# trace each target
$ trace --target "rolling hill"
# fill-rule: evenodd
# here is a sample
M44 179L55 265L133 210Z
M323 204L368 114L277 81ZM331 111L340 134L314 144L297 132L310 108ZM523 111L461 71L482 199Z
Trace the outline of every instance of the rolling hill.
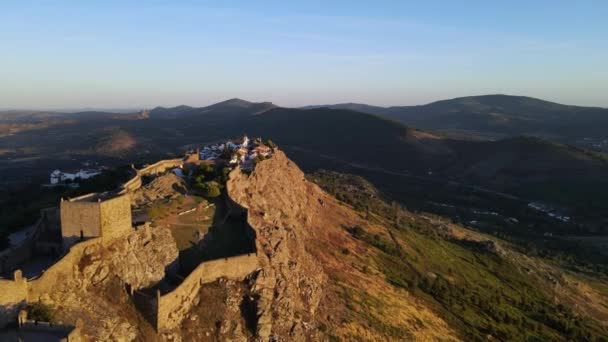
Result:
M68 157L75 160L103 159L105 163L134 162L145 162L169 155L175 155L186 149L225 137L237 137L246 134L268 138L283 146L306 171L322 168L360 173L376 172L375 179L381 180L396 176L411 177L438 182L455 182L528 197L532 200L555 201L568 205L575 203L581 206L602 201L596 196L590 196L590 192L608 193L608 184L604 181L608 168L605 155L538 138L515 137L496 141L460 139L407 126L395 119L349 110L321 108L303 110L277 107L269 102L255 103L233 99L210 106L199 108L185 106L152 109L148 116L111 114L83 115L70 114L70 119L45 128L24 131L0 138L0 145L13 152L5 153L12 161L2 162L10 172L16 171L14 159L27 147L27 157L48 158L49 163ZM591 109L564 106L525 98L518 98L518 105L514 105L511 97L492 96L445 101L426 106L430 108L461 113L472 108L481 113L493 110L518 111L522 121L544 120L549 112L562 113L568 108L581 112L595 112ZM556 188L571 189L568 196L560 196ZM546 114L535 113L531 109L543 107ZM567 114L554 115L563 120ZM107 132L121 132L117 136Z
M503 137L521 135L532 135L551 138L566 141L575 141L579 139L590 138L603 139L607 137L605 128L608 124L608 109L595 107L586 107L565 105L524 96L494 95L485 95L458 98L439 101L424 105L413 106L380 107L361 104L339 104L327 106L314 106L305 108L327 107L337 109L347 109L371 113L384 116L398 120L406 124L426 129L439 130L450 132L465 132L494 137Z
M237 118L241 116L253 115L262 113L276 107L272 102L265 102L255 103L236 98L223 101L209 106L197 108L197 107L184 106L170 107L172 108L156 107L150 111L150 117L155 118L173 119L182 118L190 118L203 116L207 119L219 120L222 119Z

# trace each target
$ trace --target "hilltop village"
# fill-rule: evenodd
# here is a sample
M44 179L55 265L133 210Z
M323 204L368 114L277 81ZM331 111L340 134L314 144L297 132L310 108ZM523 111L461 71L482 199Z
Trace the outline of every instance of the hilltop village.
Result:
M16 244L0 253L0 273L6 278L0 279L0 329L0 340L11 338L48 338L60 336L70 341L87 340L88 333L99 328L93 318L82 315L70 321L74 316L68 309L58 310L60 319L46 320L40 312L57 305L61 286L78 283L77 287L92 288L101 283L106 284L112 269L122 279L125 293L140 313L157 332L162 333L179 327L188 311L197 303L200 286L220 278L241 280L258 268L255 234L246 221L247 211L231 199L224 190L230 171L250 173L258 162L272 157L276 147L272 142L263 143L260 138L252 140L245 136L242 140L232 140L206 146L189 153L183 158L163 160L139 169L133 167L133 177L115 190L62 199L58 207L42 210L40 219ZM134 333L135 326L103 327L111 332L105 337L110 340ZM120 257L103 258L109 250ZM84 306L82 298L72 299L79 306Z

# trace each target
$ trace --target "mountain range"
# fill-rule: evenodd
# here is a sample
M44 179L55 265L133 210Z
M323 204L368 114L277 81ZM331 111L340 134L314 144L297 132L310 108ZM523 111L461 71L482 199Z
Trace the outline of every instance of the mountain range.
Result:
M13 177L30 176L16 160L67 167L81 160L93 160L114 165L126 160L143 163L226 137L237 137L245 134L267 137L277 142L307 171L319 169L337 169L366 175L381 182L391 177L402 177L383 187L394 190L407 177L420 177L433 182L455 182L519 196L527 199L601 210L606 207L608 188L605 176L608 172L607 155L568 143L570 138L558 133L568 129L585 132L574 138L581 139L595 132L600 136L608 125L605 109L561 105L531 98L500 95L488 95L435 102L424 106L383 108L351 104L302 109L280 107L268 102L255 103L233 99L205 107L180 106L169 108L158 107L146 112L128 113L64 113L32 112L14 113L0 121L8 128L0 139L3 149L0 162L0 173ZM504 137L489 139L461 135L464 131L479 135ZM32 172L47 173L48 169L32 166ZM562 195L553 189L562 189L568 196ZM416 124L405 126L404 121ZM437 129L429 131L419 127Z
M471 96L433 102L425 105L411 106L377 107L364 104L350 103L327 105L307 106L302 109L322 108L345 109L380 115L397 120L406 124L425 129L438 130L455 133L464 132L496 138L517 135L532 135L567 141L571 141L587 137L596 138L608 138L604 128L608 123L608 109L596 107L586 107L565 105L524 96L494 95Z

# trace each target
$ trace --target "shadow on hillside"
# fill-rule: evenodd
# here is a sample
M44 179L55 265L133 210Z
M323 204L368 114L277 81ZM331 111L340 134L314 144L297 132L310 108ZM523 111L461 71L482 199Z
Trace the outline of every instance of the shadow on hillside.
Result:
M223 194L212 201L216 207L212 222L213 222L207 233L198 241L191 241L192 246L189 248L180 252L180 266L179 275L185 277L203 261L207 261L255 252L255 232L252 228L246 221L246 212L241 212L236 214L228 208L226 194Z
M228 208L229 199L223 194L217 198L210 201L217 207L213 219L213 224L207 233L199 241L191 241L191 247L179 252L178 267L167 267L165 277L153 286L133 292L132 300L144 318L154 326L157 324L153 302L158 290L162 294L170 292L180 285L183 281L201 262L219 259L256 252L255 241L256 235L254 230L247 222L247 211L240 207Z

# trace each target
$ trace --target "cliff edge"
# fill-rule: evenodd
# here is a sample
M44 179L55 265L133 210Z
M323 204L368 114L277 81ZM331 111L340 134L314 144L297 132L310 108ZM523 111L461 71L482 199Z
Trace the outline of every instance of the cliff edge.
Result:
M316 340L323 339L328 334L347 339L358 335L373 340L386 338L386 332L376 331L370 327L370 320L381 320L385 326L398 325L409 330L403 337L428 338L433 339L441 336L444 340L454 335L445 322L403 291L398 291L388 284L380 273L362 271L361 263L366 261L368 250L360 241L352 238L346 228L362 225L382 231L387 229L370 223L358 213L326 193L315 184L306 179L303 172L280 150L276 150L272 157L257 164L250 175L237 168L231 172L227 186L229 197L247 210L248 222L255 231L260 270L250 282L250 289L257 301L257 336L263 340L273 339ZM376 305L378 312L360 312L348 302L359 295L365 295L383 305ZM425 321L425 326L413 327L406 322L417 319ZM356 253L345 255L345 249Z

